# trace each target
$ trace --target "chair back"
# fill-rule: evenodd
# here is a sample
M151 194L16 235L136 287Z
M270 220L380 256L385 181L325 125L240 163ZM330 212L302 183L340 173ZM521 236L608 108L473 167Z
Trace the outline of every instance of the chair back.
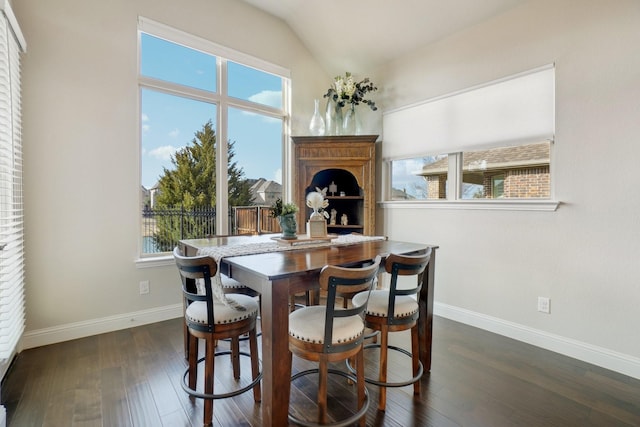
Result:
M357 307L347 308L340 308L336 306L336 296L341 292L366 291L367 295L371 291L375 279L380 269L381 257L377 256L372 264L361 268L350 268L328 265L324 267L321 271L319 280L321 289L327 292L325 325L324 338L324 353L334 353L341 352L348 348L354 347L358 345L362 342L364 333L356 340L341 344L332 344L333 340L334 326L334 318L355 316L357 315L362 316L366 308L366 304Z
M211 278L217 273L217 264L215 260L208 256L199 256L191 257L183 256L178 247L175 247L173 253L174 258L181 277L183 295L185 299L185 307L195 301L202 301L206 302L207 310L207 323L191 322L186 318L187 324L192 329L204 332L212 332L214 327L213 302L213 298ZM198 293L196 283L199 281L204 284L204 294Z
M431 257L431 247L424 254L416 255L410 255L390 254L385 261L385 271L391 275L389 290L388 315L388 325L399 324L412 322L418 318L419 312L411 316L396 318L395 313L395 301L397 296L408 295L418 295L422 288L423 276ZM416 282L415 286L408 288L397 289L399 276L415 276Z

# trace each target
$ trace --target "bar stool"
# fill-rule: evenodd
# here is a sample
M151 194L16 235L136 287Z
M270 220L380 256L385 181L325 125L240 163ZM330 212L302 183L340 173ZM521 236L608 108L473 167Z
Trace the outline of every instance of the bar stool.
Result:
M321 289L327 292L326 305L310 306L293 311L289 316L289 349L295 356L319 363L318 369L312 369L299 372L291 377L292 382L303 376L318 373L318 423L313 422L296 417L289 412L289 421L304 426L347 426L359 421L361 426L365 426L365 417L369 404L368 390L365 385L363 348L364 322L361 316L365 309L367 297L380 266L380 256L371 265L363 268L346 268L334 266L325 266L321 271L319 280ZM327 396L328 374L340 375L356 383L358 408L356 412L345 419L327 424ZM360 289L364 305L348 309L336 308L337 290ZM342 361L350 358L355 358L355 377L349 373L328 367L328 363Z
M417 323L419 312L418 302L414 296L418 297L422 286L422 278L431 256L430 247L424 255L406 255L390 254L386 259L384 264L386 272L390 274L390 285L388 290L374 290L369 294L361 293L353 297L352 304L361 306L366 304L365 321L367 327L380 332L380 343L366 344L365 349L374 348L380 348L379 379L366 378L366 382L380 387L378 410L385 410L386 404L386 387L401 387L414 384L414 395L420 395L420 379L423 373L423 367L419 357L419 335ZM393 382L387 382L387 374L388 350L393 350L411 357L413 377L405 381ZM411 352L399 347L388 345L388 333L402 331L411 329ZM415 276L416 285L409 288L398 289L398 276ZM354 373L354 369L346 361L350 371Z
M185 308L184 316L189 336L187 342L189 346L188 357L188 367L185 372L181 384L183 389L192 397L204 399L204 426L212 425L213 415L213 399L232 397L253 389L254 401L259 402L261 398L260 381L263 375L259 371L259 366L256 330L256 322L258 311L258 304L256 300L246 295L238 294L229 294L228 296L244 307L244 311L235 309L213 299L211 279L217 272L217 264L213 258L206 256L188 257L182 256L177 246L173 253L181 277ZM251 358L252 380L248 385L227 393L214 394L214 379L215 357L231 354L234 378L239 381L240 375L239 356L246 356ZM204 362L204 393L196 390L198 364ZM215 341L231 338L231 350L215 352ZM245 334L249 335L250 353L239 351L239 337ZM205 340L205 357L198 359L198 339ZM193 291L196 280L202 280L204 284L204 295Z

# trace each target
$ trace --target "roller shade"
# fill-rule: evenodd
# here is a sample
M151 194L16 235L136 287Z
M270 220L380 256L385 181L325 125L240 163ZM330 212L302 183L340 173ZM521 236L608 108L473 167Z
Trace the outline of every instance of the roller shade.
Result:
M382 155L384 159L412 158L427 154L449 153L498 146L511 145L553 139L555 128L555 74L553 65L541 68L497 81L384 113Z

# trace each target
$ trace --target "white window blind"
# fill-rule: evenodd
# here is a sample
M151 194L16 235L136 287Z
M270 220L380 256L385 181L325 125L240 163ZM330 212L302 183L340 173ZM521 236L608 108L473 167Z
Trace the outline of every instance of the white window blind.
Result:
M418 157L424 154L439 154L548 140L552 140L555 132L555 74L553 66L546 66L528 72L388 112L383 115L383 134L382 155L384 159L394 159Z
M12 355L24 330L25 319L24 296L23 208L22 183L21 105L20 56L26 46L14 15L7 1L0 0L0 9L3 13L0 17L0 249L0 315L0 362L5 361Z

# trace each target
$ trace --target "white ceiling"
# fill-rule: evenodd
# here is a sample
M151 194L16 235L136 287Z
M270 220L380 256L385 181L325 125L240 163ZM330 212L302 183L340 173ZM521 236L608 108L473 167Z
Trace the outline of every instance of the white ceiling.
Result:
M328 73L339 74L348 71L359 74L375 68L388 61L422 46L426 45L506 11L529 0L243 0L250 4L282 19L288 24L310 51L323 65Z

